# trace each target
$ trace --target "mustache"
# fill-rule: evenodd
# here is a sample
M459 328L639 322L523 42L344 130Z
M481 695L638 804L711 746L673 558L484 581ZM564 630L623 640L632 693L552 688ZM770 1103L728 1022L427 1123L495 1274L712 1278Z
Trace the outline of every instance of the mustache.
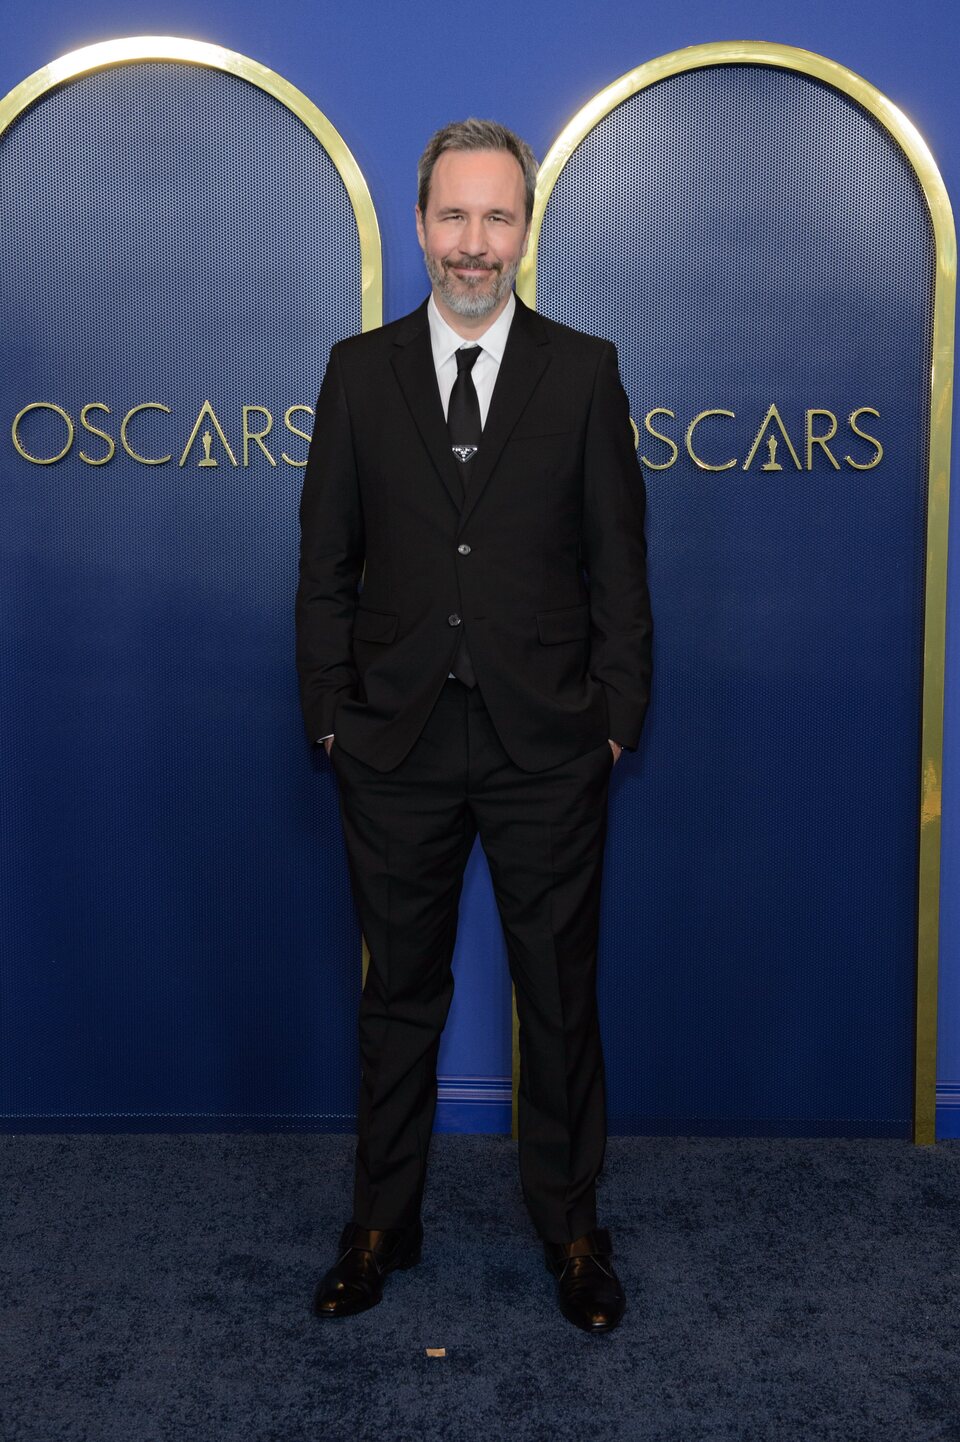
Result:
M503 271L503 264L498 262L488 263L469 258L460 260L452 261L446 258L443 262L444 268L449 271L454 268L461 270L492 271Z

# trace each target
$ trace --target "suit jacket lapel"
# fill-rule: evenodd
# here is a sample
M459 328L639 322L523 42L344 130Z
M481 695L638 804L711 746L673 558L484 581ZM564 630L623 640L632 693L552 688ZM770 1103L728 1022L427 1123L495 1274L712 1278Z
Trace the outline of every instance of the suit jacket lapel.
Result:
M425 303L407 318L409 323L398 334L391 360L406 401L426 448L443 483L458 510L463 504L463 487L458 463L453 455L437 382Z
M466 478L466 498L463 504L461 526L466 522L476 505L494 469L505 444L527 405L551 359L551 351L545 330L535 312L529 310L518 298L477 456L468 464Z

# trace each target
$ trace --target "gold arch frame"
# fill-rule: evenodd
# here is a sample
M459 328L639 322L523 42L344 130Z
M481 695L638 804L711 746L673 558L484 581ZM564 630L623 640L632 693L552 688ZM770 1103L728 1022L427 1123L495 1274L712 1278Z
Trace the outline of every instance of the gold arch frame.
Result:
M346 188L357 225L361 257L361 324L364 331L382 324L382 260L380 234L372 199L361 171L342 136L312 101L282 76L244 55L209 43L168 36L139 36L97 43L69 53L27 77L0 100L0 137L30 105L57 86L103 68L145 61L172 61L192 64L236 75L272 96L297 117L327 152Z
M538 242L547 204L561 171L581 141L623 101L663 79L700 68L740 64L762 65L795 71L828 84L853 100L880 122L904 152L923 191L934 233L935 271L929 438L920 792L914 1111L914 1141L921 1145L934 1143L936 1123L936 1052L947 551L957 257L956 233L949 198L935 160L915 126L887 97L855 72L819 54L790 46L764 42L713 42L673 51L627 72L592 98L567 125L552 146L540 168L528 250L519 272L517 290L523 300L535 307ZM514 1005L514 1133L516 1129L519 1072L518 1024Z

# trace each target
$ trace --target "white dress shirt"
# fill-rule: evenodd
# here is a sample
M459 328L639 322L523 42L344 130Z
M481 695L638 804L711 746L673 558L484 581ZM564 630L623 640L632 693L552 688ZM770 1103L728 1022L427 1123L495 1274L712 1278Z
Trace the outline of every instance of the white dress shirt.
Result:
M495 322L481 335L474 340L466 340L450 327L440 313L432 293L427 306L433 356L444 415L446 418L451 393L457 374L455 352L459 349L479 345L481 352L471 371L479 402L481 425L485 425L493 392L516 307L515 297L511 291L507 304Z

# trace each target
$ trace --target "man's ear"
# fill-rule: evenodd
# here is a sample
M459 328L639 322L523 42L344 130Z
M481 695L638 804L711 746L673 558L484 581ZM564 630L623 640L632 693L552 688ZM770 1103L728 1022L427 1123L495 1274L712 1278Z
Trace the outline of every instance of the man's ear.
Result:
M528 224L523 240L520 251L520 257L526 257L530 237L531 225Z
M423 217L419 204L415 204L415 210L416 226L418 239L421 249L425 250L425 234Z

